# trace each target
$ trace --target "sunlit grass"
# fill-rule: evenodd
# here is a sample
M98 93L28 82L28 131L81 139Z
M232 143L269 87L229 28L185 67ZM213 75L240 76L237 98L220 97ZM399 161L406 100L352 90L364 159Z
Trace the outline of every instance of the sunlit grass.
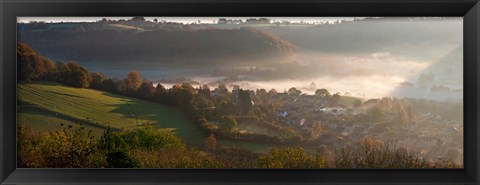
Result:
M153 125L160 128L172 128L186 143L198 145L202 145L204 137L198 127L189 120L184 113L176 108L132 98L95 90L66 87L56 83L44 82L39 83L23 84L18 84L18 97L20 101L18 117L19 123L28 125L37 130L46 130L49 128L58 126L62 123L73 122L79 122L87 125L98 133L108 126L118 130L128 130L149 125Z

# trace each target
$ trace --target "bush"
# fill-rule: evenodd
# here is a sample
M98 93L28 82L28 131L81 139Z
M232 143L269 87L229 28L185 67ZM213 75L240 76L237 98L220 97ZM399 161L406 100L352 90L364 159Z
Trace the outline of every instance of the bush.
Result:
M334 157L334 164L336 168L406 168L449 168L458 166L446 161L432 163L425 160L414 152L403 148L392 148L387 145L372 142L370 139L363 140L360 145L355 147L350 146L341 148L336 151Z
M257 166L257 162L259 158L259 154L256 153L239 147L229 147L227 148L218 149L214 155L216 160L220 162L223 166L223 168L254 168Z
M35 167L62 168L74 168L97 167L101 160L98 156L96 149L96 141L91 132L86 130L82 125L78 126L73 126L69 125L60 130L53 131L40 135L34 133L24 126L20 126L18 129L19 137L18 148L19 154L19 167L24 167L28 168Z
M31 128L23 125L19 125L17 129L18 129L17 141L17 153L18 157L17 158L18 162L17 163L18 167L23 168L33 168L44 167L45 163L45 160L41 154L40 156L40 135L32 131Z
M298 147L296 148L285 148L281 149L275 148L271 151L269 155L264 156L260 156L258 163L258 167L263 168L321 168L325 167L323 156L320 154L308 154L302 147Z
M131 156L128 151L126 142L117 134L112 132L110 126L103 134L98 143L98 147L105 156L106 158L106 162L105 167L110 168L126 168L139 167L139 162L132 157Z
M144 148L148 149L167 148L173 149L174 148L183 150L186 149L185 145L172 131L165 129L156 129L152 127L147 127L124 133L121 136L124 141L132 148Z

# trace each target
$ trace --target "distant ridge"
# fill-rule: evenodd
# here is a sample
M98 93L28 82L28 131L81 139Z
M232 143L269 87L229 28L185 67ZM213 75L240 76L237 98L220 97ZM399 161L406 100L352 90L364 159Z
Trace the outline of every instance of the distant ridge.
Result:
M57 60L100 61L115 64L136 61L154 61L158 63L181 62L190 64L203 63L227 62L226 59L239 61L246 60L260 59L274 56L279 57L297 52L296 46L271 34L251 28L227 29L208 29L194 30L187 27L171 26L160 29L148 30L141 28L136 29L131 26L122 26L106 24L102 27L98 26L99 23L65 23L62 27L62 23L43 23L43 27L39 28L28 24L20 24L18 40L26 43L36 50L41 55Z

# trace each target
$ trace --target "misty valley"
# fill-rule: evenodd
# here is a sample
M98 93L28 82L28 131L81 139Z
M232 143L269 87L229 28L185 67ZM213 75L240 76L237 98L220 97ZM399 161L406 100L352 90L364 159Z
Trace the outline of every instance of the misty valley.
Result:
M18 166L24 168L463 168L463 67L462 18L343 18L295 20L278 18L212 18L211 24L196 18L183 18L183 22L172 18L130 17L118 19L103 18L80 22L70 21L66 18L42 21L19 18L17 52L17 86Z

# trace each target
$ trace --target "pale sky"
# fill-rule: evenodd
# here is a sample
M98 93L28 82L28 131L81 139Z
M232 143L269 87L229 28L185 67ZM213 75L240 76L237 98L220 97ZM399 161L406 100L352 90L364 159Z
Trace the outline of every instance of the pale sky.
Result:
M130 19L133 17L17 17L17 22L27 23L31 21L59 22L93 22L103 19L101 18L106 18L112 20L126 19ZM177 22L181 23L188 24L195 22L201 21L201 23L211 23L216 22L219 18L236 19L241 19L245 21L248 18L261 18L259 17L145 17L146 20L153 21L153 19L158 19L159 21L164 20L168 22ZM283 21L298 22L303 21L307 23L324 22L331 22L339 20L353 20L353 17L264 17L270 19L273 21Z

